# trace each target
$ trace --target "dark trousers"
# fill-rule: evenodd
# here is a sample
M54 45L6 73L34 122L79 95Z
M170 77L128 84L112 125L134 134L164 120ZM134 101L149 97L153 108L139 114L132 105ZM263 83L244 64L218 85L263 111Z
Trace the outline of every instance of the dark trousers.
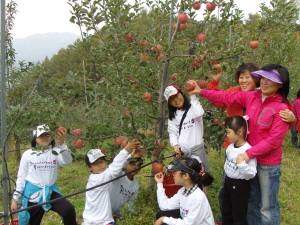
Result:
M291 129L291 141L293 146L297 148L300 148L300 143L298 143L298 133L300 132L296 131L296 128L297 124L295 124Z
M250 196L250 184L249 180L239 179L233 179L226 176L224 185L224 189L222 205L222 211L223 225L247 225L247 216L248 204Z
M52 205L52 206L50 210L57 212L63 219L63 224L66 225L77 225L76 220L76 215L75 210L72 204L66 199L62 199L50 204ZM32 225L40 225L41 223L42 218L45 212L41 206L40 207L36 207L27 211L30 213L30 219L29 224ZM55 192L52 192L50 200L52 200L60 197L63 196ZM38 203L34 203L28 202L28 206L36 205Z

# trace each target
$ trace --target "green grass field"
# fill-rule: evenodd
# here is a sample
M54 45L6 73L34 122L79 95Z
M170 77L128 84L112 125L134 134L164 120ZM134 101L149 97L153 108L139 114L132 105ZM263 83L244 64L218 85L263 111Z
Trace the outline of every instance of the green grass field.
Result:
M279 196L279 200L281 207L281 225L289 224L294 225L300 224L300 201L299 188L300 184L298 172L300 161L300 149L293 148L290 143L290 136L288 135L284 142L284 147L282 167L281 183ZM149 166L142 169L136 177L140 183L140 189L138 198L136 204L136 212L131 216L126 208L122 209L123 220L119 221L119 225L128 225L153 224L155 220L155 213L159 210L156 199L155 185L149 185L150 181L146 176L151 174L151 167ZM89 174L82 159L85 151L78 151L76 159L71 165L60 168L57 183L60 188L62 193L66 195L79 191L84 190ZM218 203L218 195L221 184L221 179L224 156L224 150L220 153L215 151L214 149L210 149L208 155L213 175L215 179L214 183L208 188L208 197L216 221L220 215ZM82 213L84 208L85 198L85 194L80 194L69 198L69 199L76 208L78 225L82 222ZM56 213L50 211L44 215L42 224L53 225L62 224L59 217ZM19 167L15 166L19 163L11 156L9 160L9 166L10 176L14 178ZM163 163L168 164L172 161L168 159ZM150 158L146 162L150 162ZM0 199L2 203L2 195Z

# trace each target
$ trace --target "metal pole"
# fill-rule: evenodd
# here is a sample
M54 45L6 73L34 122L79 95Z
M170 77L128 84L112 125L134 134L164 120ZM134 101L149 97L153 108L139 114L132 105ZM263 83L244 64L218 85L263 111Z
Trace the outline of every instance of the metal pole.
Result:
M1 0L1 23L1 51L0 55L1 65L1 139L2 161L2 177L3 199L3 206L4 214L7 215L8 213L8 205L9 207L8 200L8 173L6 169L6 140L7 136L6 131L6 58L5 54L6 44L6 31L5 27L6 19L6 5L5 0ZM4 225L8 225L8 217L4 217Z

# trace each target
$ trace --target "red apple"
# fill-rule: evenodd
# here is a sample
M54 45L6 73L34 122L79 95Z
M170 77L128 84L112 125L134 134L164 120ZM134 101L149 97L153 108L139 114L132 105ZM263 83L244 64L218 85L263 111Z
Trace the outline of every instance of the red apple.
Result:
M103 154L107 153L106 152L106 149L103 147L100 148L100 149Z
M254 49L258 48L259 44L259 42L257 41L251 41L250 44L249 44L252 49Z
M160 44L156 44L152 49L153 50L155 54L159 54L161 50L161 45Z
M79 149L83 147L83 141L81 139L77 139L79 140L74 141L74 145L75 149Z
M203 89L206 88L207 88L208 84L207 81L203 80L198 80L196 81L199 87Z
M197 40L202 41L204 41L206 39L206 35L203 33L199 33L197 36Z
M188 28L188 24L186 23L181 23L180 26L181 31L182 30L186 30Z
M82 133L81 129L75 129L75 131L74 129L72 133L77 136L82 136Z
M213 124L216 124L214 125L218 124L218 119L214 119Z
M177 77L175 77L179 74L175 73L171 75L171 80L176 81L177 79Z
M163 164L156 162L152 164L152 170L154 173L158 173L162 171L164 167Z
M165 147L165 143L163 142L159 142L159 146L160 148L164 148Z
M124 19L120 21L120 24L123 25L126 21L126 19Z
M59 134L57 133L63 134L61 133L66 132L66 129L63 127L62 126L58 127L55 131L55 133Z
M144 52L145 53L140 53L140 58L142 62L144 62L148 61L148 53Z
M134 88L138 88L139 86L139 84L137 82L135 85L134 83Z
M176 30L177 26L176 22L173 26L173 29ZM180 25L177 31L178 32L182 31L181 30Z
M146 41L140 41L139 44L139 46L144 47L148 46L148 42Z
M180 14L178 18L178 21L181 23L187 23L189 18L186 14Z
M122 139L118 137L116 139L115 137L114 143L117 145L121 145L122 141Z
M199 10L201 7L201 3L198 1L194 1L193 4L193 9L195 10Z
M144 93L142 97L143 99L144 97L144 101L147 102L151 101L152 97L153 96L149 93Z
M128 33L127 36L124 37L124 39L127 43L131 43L133 39L131 33Z
M160 62L161 58L165 57L166 56L162 53L160 53L160 54L156 60L156 62Z
M149 137L153 135L154 135L154 131L150 130L147 131L147 136Z
M192 81L188 81L187 81L185 86L184 84L184 89L188 92L193 91L195 89L195 85Z
M121 146L124 148L127 144L127 140L123 140L121 143Z
M267 42L267 37L263 37L263 41Z
M213 11L215 9L216 5L216 4L212 2L208 2L207 4L206 2L206 9L209 11Z

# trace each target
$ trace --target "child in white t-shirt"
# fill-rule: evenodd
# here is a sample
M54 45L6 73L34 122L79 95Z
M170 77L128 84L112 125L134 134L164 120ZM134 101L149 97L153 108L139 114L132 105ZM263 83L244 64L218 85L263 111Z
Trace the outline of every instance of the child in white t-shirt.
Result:
M226 174L224 185L224 189L222 205L222 217L224 225L229 224L247 224L247 215L248 203L250 196L250 183L249 179L254 178L257 172L257 168L256 170L257 163L255 158L246 163L244 158L242 154L248 149L252 147L246 140L248 131L247 127L247 121L248 117L236 116L226 118L225 122L225 126L228 139L233 143L226 148L226 160L224 166L224 170Z
M139 141L134 141L127 144L125 148L116 156L111 164L106 169L106 161L105 156L100 149L91 149L87 154L85 158L86 165L91 172L86 187L88 189L106 182L117 177L120 173L128 157L130 150L133 150L133 155L135 154L140 143ZM114 220L112 215L112 211L109 191L111 183L109 183L93 189L86 192L86 197L85 208L83 213L84 225L100 225L113 224Z
M118 175L122 175L126 173L130 173L130 174L127 175L119 179L112 182L110 189L110 196L113 215L115 221L114 225L118 225L117 224L116 220L120 218L121 217L120 210L124 207L127 202L128 204L128 208L131 213L135 212L134 211L133 206L134 202L138 195L139 184L136 178L134 177L139 173L142 163L143 165L143 160L141 157L141 155L137 155L137 157L133 156L134 157L129 158L125 166L124 167L125 171L123 173L123 171ZM135 171L131 173L130 172L132 171Z

